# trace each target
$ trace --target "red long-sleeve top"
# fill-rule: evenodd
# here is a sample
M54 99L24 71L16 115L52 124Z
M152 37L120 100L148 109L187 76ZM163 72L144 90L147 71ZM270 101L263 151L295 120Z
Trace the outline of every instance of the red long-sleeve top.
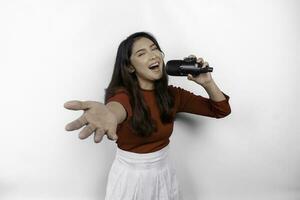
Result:
M128 120L132 117L132 109L129 97L125 90L121 90L107 100L107 102L116 101L123 105L127 113L127 117L122 123L118 124L117 131L118 139L116 142L119 148L128 151L138 153L150 153L161 149L169 144L169 139L173 130L174 121L170 123L163 123L160 119L160 112L156 102L154 90L146 90L140 89L146 103L149 107L152 119L156 120L157 126L157 131L153 133L150 137L142 137L135 134ZM231 110L229 103L229 96L223 93L226 99L218 102L212 100L190 92L182 88L171 85L167 87L174 95L175 99L174 114L181 112L185 112L209 117L220 118L224 117L230 114Z

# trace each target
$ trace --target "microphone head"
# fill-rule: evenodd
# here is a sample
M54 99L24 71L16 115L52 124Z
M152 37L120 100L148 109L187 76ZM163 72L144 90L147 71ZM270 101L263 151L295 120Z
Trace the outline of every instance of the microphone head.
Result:
M189 74L196 76L202 73L212 72L213 70L213 68L208 66L204 68L198 67L196 61L192 60L193 61L183 60L171 60L167 62L166 67L166 72L168 75L175 76L186 76Z
M166 65L166 71L168 75L175 76L181 76L180 67L181 66L183 61L181 60L171 60L167 62Z

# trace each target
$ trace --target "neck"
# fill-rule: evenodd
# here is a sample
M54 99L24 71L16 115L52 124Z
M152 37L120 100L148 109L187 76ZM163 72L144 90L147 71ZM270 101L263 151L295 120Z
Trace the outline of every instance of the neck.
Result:
M140 89L145 90L154 90L154 83L152 82L147 82L141 83L139 80L139 84L138 84Z

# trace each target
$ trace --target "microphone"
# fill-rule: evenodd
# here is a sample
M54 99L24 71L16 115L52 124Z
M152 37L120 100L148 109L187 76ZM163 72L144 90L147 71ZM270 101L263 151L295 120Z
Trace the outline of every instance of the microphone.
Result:
M193 57L186 57L188 58L184 58L184 60L171 60L167 62L166 67L166 71L168 75L175 76L186 76L189 74L196 76L202 73L212 72L213 70L213 68L208 66L204 68L199 67L199 65L201 64L197 63L197 58Z

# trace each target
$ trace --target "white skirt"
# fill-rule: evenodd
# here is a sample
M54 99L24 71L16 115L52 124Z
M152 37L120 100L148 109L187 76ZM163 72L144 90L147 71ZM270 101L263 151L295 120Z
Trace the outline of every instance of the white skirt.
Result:
M155 152L142 154L125 151L117 147L117 152L108 176L105 200L182 200L181 192L179 186L174 167L172 165L169 159L169 145Z

